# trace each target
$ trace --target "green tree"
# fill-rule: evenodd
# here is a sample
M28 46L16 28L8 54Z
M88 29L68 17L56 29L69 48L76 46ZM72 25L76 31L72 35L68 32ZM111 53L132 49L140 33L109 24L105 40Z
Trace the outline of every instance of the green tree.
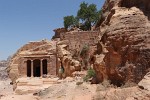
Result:
M70 16L65 16L64 19L64 26L66 29L76 26L78 26L78 19L72 15Z
M77 17L78 17L80 21L82 21L81 29L82 27L83 29L84 30L91 30L91 26L95 24L98 20L99 16L99 11L97 9L95 4L90 4L83 2L80 4L80 9L78 10Z

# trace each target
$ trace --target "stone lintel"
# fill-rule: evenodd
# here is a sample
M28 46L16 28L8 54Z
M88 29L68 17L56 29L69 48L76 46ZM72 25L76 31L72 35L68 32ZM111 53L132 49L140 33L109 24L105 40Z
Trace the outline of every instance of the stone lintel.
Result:
M41 58L39 59L44 58L49 58L51 56L49 55L38 55L36 56L21 56L24 58Z

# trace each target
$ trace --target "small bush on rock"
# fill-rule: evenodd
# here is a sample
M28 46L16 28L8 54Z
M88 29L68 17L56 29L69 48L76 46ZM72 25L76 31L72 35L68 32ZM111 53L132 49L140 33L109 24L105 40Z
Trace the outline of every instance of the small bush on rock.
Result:
M87 71L87 75L83 78L83 81L87 81L86 82L91 78L95 77L96 75L95 70L91 68Z

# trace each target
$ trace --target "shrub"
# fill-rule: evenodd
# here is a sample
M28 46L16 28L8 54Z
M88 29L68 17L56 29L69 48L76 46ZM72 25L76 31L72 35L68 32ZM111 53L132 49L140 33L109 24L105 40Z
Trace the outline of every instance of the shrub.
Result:
M95 76L96 74L94 69L90 68L87 72L87 75L91 78Z
M83 59L84 58L88 55L89 48L89 45L85 44L82 49L80 53L80 55Z
M83 78L83 81L87 81L86 82L91 78L95 77L96 75L95 70L91 68L87 71L87 75Z

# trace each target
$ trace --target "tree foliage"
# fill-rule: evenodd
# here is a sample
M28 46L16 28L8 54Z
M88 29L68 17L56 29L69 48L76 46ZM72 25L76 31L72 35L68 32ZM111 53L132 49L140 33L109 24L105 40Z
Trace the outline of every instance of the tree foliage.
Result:
M64 26L66 29L70 28L74 26L77 26L78 24L78 19L72 15L70 16L65 16L64 19Z
M82 21L82 26L83 30L91 30L91 26L95 24L98 20L100 11L98 11L96 5L94 4L90 4L83 2L80 4L80 8L77 13L77 17L80 18L78 19Z
M64 26L66 29L76 26L76 27L80 27L80 29L85 30L91 30L91 26L93 26L99 19L99 17L101 13L101 11L98 11L96 5L94 4L90 4L83 2L80 4L80 7L77 13L77 15L75 18L73 15L69 16L65 16L64 19ZM80 26L79 24L80 22Z

